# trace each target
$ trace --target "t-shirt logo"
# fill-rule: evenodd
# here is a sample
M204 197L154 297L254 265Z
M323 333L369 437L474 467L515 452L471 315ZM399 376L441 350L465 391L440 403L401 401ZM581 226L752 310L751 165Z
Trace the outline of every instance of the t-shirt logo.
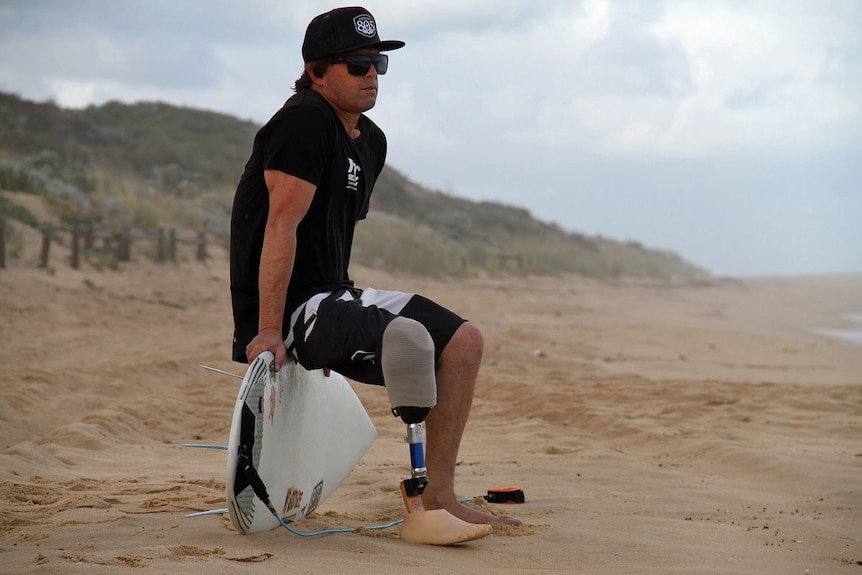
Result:
M348 159L347 182L346 189L352 191L358 191L361 168L353 159L349 158Z
M375 36L376 30L375 22L372 16L368 14L362 14L354 18L354 23L356 31L362 35L371 38Z

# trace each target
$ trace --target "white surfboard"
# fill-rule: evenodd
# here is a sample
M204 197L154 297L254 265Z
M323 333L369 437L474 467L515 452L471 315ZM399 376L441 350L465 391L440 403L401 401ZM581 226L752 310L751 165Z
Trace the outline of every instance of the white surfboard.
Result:
M376 438L376 430L358 398L342 376L333 372L327 378L321 370L310 372L288 359L279 372L275 372L272 353L264 352L249 366L239 390L235 406L228 445L226 492L230 519L236 529L245 534L270 530L281 524L255 491L255 474L264 487L273 508L284 521L297 521L310 513L327 498L352 470Z

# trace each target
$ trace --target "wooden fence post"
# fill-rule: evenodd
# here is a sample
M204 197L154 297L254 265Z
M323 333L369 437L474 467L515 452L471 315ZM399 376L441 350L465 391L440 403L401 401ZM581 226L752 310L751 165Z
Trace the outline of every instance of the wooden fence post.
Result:
M74 269L78 269L80 266L80 239L81 241L80 225L79 220L74 220L72 227L71 252L71 265Z
M42 227L42 243L40 257L39 267L45 269L48 267L48 263L52 232L50 224L47 224Z
M175 228L171 228L168 233L167 259L172 262L176 263L176 242L177 244L176 230Z
M0 269L6 269L6 222L5 218L0 217Z
M129 262L131 259L131 235L128 228L116 233L117 249L117 262Z
M112 246L116 251L116 259L118 263L126 261L124 258L124 246L123 235L122 231L117 231L113 233L113 242L116 244Z
M92 218L88 218L85 223L84 238L84 246L85 250L92 250L94 246L94 222Z
M208 258L206 240L206 236L205 232L201 231L198 235L197 254L197 261L204 261Z
M164 228L157 228L157 234L155 239L156 245L156 261L159 263L163 263L165 260L166 243L165 232Z

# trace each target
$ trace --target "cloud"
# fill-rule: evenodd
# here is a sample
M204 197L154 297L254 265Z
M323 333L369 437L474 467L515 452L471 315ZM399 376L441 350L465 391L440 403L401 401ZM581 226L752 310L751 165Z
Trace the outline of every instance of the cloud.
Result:
M39 94L46 94L62 105L77 106L89 95L96 104L113 98L126 101L153 98L164 100L179 94L189 105L196 100L195 91L208 97L222 87L226 75L241 75L244 67L259 72L264 65L271 71L275 62L291 60L291 74L302 67L295 44L301 40L305 25L290 27L292 11L275 2L272 7L282 9L269 13L260 3L239 4L224 0L179 2L160 0L141 2L105 2L97 0L80 0L74 3L48 0L33 4L18 2L6 6L4 18L0 22L0 49L5 54L17 54L17 62L0 64L1 82ZM229 58L228 53L242 53L248 58L245 63ZM262 62L262 54L268 54L270 61ZM237 66L226 70L226 63Z
M576 60L574 70L578 83L578 94L584 96L622 95L633 96L670 96L684 94L691 89L687 57L675 39L662 39L649 32L649 25L661 16L661 12L652 4L634 3L625 5L625 11L618 6L612 11L605 25L605 33Z
M388 37L401 35L414 41L436 40L454 34L484 35L502 33L506 34L514 45L522 44L522 31L538 23L543 24L569 11L571 3L565 0L549 0L538 3L533 0L472 0L468 2L461 0L441 0L430 2L405 4L402 0L381 0L368 2L364 4L375 16L380 26L382 36Z
M462 127L472 127L471 135L491 130L504 142L522 141L544 149L596 150L613 157L709 157L783 150L797 155L826 145L840 126L861 121L859 89L825 82L823 68L834 71L854 66L854 60L839 57L854 50L852 34L835 37L824 31L835 25L831 16L805 4L792 4L789 10L777 10L767 2L746 3L746 9L727 3L613 3L594 1L566 9L555 5L553 15L521 19L515 33L503 27L485 25L470 29L471 19L433 34L420 32L394 60L393 75L417 87L417 105L432 105L405 115L420 117L430 109L442 109ZM409 24L430 16L427 8L400 16ZM441 122L433 140L441 142L450 125ZM524 4L517 2L507 14L517 15ZM801 24L815 22L813 33Z
M675 154L691 153L697 155L756 152L765 150L803 152L822 147L831 138L835 127L846 122L859 123L862 110L859 75L847 84L823 82L824 63L829 63L836 68L843 68L849 62L836 54L860 53L858 35L851 34L836 13L806 2L786 2L778 8L769 2L751 2L743 6L726 3L695 4L674 2L651 29L657 38L679 42L690 63L693 91L677 102L678 118L667 138L667 150ZM855 9L857 24L862 10ZM846 8L853 3L841 3Z

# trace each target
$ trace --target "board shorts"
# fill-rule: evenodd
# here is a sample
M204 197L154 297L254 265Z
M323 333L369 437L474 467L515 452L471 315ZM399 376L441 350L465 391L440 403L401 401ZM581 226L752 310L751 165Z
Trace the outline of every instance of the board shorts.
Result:
M296 309L291 316L289 333L285 341L287 349L304 368L310 370L328 368L356 381L377 385L385 385L380 358L383 333L391 320L399 316L418 321L427 329L433 340L435 349L435 368L439 363L440 355L456 331L466 320L429 299L417 294L373 289L343 288L335 291L317 294Z

